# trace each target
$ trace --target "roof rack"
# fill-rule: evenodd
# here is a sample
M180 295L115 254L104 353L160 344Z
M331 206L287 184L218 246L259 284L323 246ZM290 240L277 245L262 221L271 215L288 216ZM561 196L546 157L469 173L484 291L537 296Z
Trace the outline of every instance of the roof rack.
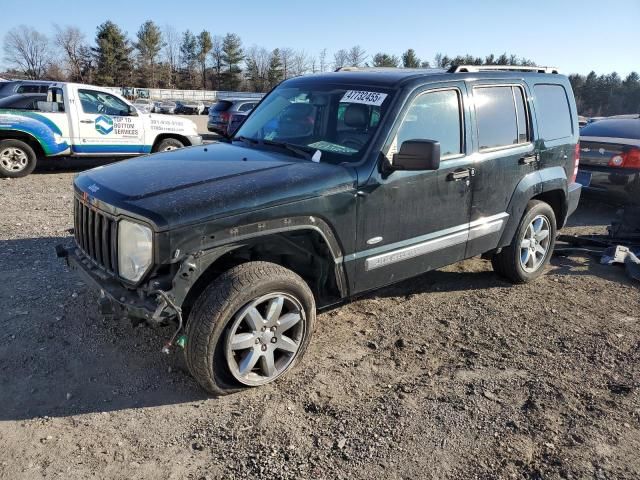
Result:
M559 72L558 68L554 67L536 66L525 66L503 65L457 65L451 67L448 71L448 73L473 73L485 71L508 71L531 72L541 73L558 74Z

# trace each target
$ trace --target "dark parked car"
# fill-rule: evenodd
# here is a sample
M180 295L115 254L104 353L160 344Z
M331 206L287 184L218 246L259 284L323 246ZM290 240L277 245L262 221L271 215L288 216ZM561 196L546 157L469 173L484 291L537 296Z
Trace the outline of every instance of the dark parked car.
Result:
M58 254L101 292L101 312L155 325L174 321L177 329L168 343L183 346L188 369L204 389L217 395L272 382L296 364L309 345L318 309L326 309L358 295L476 255L491 259L495 272L517 284L539 278L551 258L557 232L577 206L582 186L575 183L579 122L569 79L545 69L517 67L517 71L484 70L481 66L449 70L369 69L298 77L284 81L265 98L230 140L174 152L157 154L84 172L75 178L75 247L58 247Z
M605 197L614 202L631 203L640 203L640 119L638 115L633 118L621 118L603 119L589 124L581 129L580 136L581 161L578 174L578 180L584 187L586 192Z
M22 94L37 93L46 94L49 87L53 82L49 81L31 80L17 80L15 81L10 81L0 82L0 98L1 98L17 94Z
M210 132L218 133L222 135L226 134L231 115L235 113L248 113L259 103L258 99L252 98L254 99L228 99L220 100L212 107L209 110L207 127Z
M197 115L201 114L204 109L204 103L197 101L177 101L175 111L174 113L178 114L189 115Z
M38 102L47 100L47 94L16 94L6 97L0 99L0 109L9 109L32 110L38 110Z

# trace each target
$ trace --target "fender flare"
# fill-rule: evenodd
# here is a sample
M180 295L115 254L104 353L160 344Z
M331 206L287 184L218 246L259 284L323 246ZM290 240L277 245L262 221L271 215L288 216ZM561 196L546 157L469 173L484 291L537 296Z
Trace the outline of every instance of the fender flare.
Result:
M522 218L529 201L535 197L541 194L553 191L562 191L565 199L567 192L567 179L565 171L563 167L555 166L532 172L524 176L518 184L512 196L507 209L507 213L509 213L509 220L503 231L502 235L498 244L498 248L506 247L511 243ZM566 205L562 205L562 215L566 217ZM559 224L562 224L562 219L557 219Z
M270 220L239 226L216 232L215 241L208 245L203 245L202 249L179 260L180 266L173 280L172 293L177 303L181 304L186 298L191 288L211 266L225 254L256 242L263 238L295 231L313 231L319 234L327 246L333 261L335 277L341 296L346 297L348 293L347 281L343 263L343 255L341 247L328 223L322 219L312 216L304 216L302 217L289 217Z

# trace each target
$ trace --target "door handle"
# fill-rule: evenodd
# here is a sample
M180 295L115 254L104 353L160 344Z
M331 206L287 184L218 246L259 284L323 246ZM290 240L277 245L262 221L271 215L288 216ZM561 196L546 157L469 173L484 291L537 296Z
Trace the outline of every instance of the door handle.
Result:
M90 124L95 122L92 120L80 120L80 123L83 123Z
M475 173L474 169L460 169L452 172L447 175L447 180L450 181L458 181L469 178L470 177L474 175Z
M527 165L538 161L538 155L536 154L531 154L533 155L529 155L521 157L519 161L520 164Z

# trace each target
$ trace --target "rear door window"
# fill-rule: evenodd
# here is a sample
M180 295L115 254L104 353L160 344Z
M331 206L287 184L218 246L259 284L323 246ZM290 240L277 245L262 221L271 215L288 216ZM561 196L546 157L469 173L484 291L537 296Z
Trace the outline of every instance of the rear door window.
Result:
M541 137L545 140L554 140L568 137L573 134L573 128L569 104L566 92L563 86L559 85L542 84L534 85L534 90L537 119Z
M496 86L486 87L474 87L474 98L477 120L479 147L481 151L526 143L530 140L528 116L522 88L515 86Z

